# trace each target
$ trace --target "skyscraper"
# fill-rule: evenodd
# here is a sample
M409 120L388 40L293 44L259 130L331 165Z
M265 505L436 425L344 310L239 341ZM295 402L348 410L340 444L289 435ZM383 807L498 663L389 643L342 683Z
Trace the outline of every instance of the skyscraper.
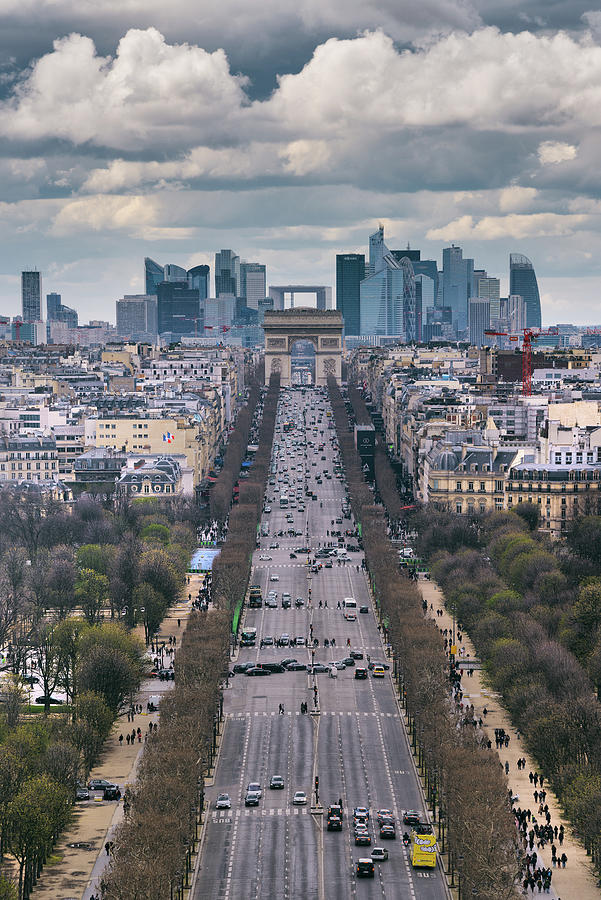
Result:
M481 347L484 343L484 332L490 328L490 301L486 299L476 298L470 298L469 303L469 338L470 344L477 347Z
M235 296L240 296L240 258L232 249L223 249L215 254L215 293L217 298L222 294L231 294Z
M157 333L157 300L155 295L126 295L121 299L116 301L116 317L117 331L120 336L140 340L155 340Z
M183 335L194 336L202 336L204 332L204 310L201 306L198 289L189 288L187 282L162 282L157 287L157 307L158 331L160 335L169 334L172 340L179 340Z
M46 295L47 305L47 320L57 320L62 303L62 298L60 293L52 292Z
M244 298L247 307L257 310L259 301L264 300L266 296L266 267L264 264L244 262L240 264L240 296Z
M404 285L404 272L399 263L394 260L394 264L386 265L378 271L366 277L360 284L360 335L395 335L404 336L404 311L403 307Z
M466 331L468 319L468 300L473 294L473 277L474 263L473 259L464 259L462 248L454 245L443 250L443 303L445 307L451 307L453 321L458 337Z
M187 271L188 287L199 290L199 298L202 303L209 295L210 266L206 265L199 265Z
M30 322L41 321L42 317L41 310L41 275L39 271L23 271L21 275L22 305L22 311L23 321Z
M507 314L509 331L514 334L522 332L527 327L527 306L522 296L513 294L509 296L507 303Z
M540 328L542 323L540 298L536 275L531 261L525 255L514 253L510 253L510 295L520 295L525 302L526 314L525 328Z
M164 276L163 280L167 282L186 282L188 279L188 272L182 267L175 264L166 264L164 267Z
M145 295L157 295L157 285L165 280L164 271L164 267L154 261L150 258L146 257L144 260L145 278Z
M48 325L52 322L62 322L70 328L78 328L78 314L76 310L62 304L62 299L60 294L52 292L47 295L47 319Z
M342 314L344 321L345 335L360 335L360 283L365 279L365 254L336 254L336 307Z

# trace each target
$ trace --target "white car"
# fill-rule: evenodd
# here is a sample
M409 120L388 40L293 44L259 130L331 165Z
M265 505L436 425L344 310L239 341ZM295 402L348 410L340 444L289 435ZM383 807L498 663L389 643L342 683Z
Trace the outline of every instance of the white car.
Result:
M271 574L273 575L270 575L270 582L279 582L279 575L275 574Z
M273 558L269 555L265 554L261 554L259 557L259 560L262 561L271 561L272 559Z
M231 809L231 801L229 796L227 793L223 793L218 796L215 805L215 809Z
M272 509L272 507L270 506L265 506L264 511L267 514L271 513Z
M298 791L294 793L293 801L293 805L307 805L307 797L304 791Z

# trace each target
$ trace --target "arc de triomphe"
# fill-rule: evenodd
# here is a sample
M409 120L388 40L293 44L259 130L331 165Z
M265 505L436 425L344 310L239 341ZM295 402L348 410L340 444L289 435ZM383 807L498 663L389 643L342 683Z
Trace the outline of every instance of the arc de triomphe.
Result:
M326 386L328 375L334 375L337 380L341 382L342 342L343 321L341 312L337 310L320 310L299 307L283 311L265 311L263 326L265 337L265 384L269 383L270 375L274 372L280 372L282 386L289 386L291 382L291 359L290 352L293 344L300 339L310 341L315 349L315 385Z

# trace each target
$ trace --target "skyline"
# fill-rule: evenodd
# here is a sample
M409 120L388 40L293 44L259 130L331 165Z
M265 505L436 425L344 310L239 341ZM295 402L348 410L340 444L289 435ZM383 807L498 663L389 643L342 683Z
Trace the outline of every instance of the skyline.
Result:
M411 4L303 3L293 12L268 4L230 2L218 10L177 0L168 17L157 3L130 3L124 12L109 0L80 11L68 0L43 6L35 36L29 26L32 3L9 2L0 13L0 238L0 313L18 313L20 271L39 268L46 284L86 318L113 318L115 298L144 290L140 261L145 256L169 259L185 268L212 263L215 249L234 246L243 258L267 264L271 283L312 282L335 285L335 253L365 251L365 237L382 221L391 245L420 247L423 257L441 259L443 247L456 242L507 289L508 253L520 252L535 261L545 321L594 322L601 279L601 224L596 160L601 92L601 14L579 4L440 0L414 10Z

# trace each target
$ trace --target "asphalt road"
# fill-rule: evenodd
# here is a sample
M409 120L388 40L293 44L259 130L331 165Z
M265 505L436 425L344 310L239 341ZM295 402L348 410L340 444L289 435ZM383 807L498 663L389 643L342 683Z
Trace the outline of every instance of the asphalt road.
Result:
M422 810L422 799L388 673L384 679L355 680L352 666L333 677L299 671L256 678L240 674L232 678L224 696L225 726L215 780L208 797L210 805L198 875L193 896L198 900L258 900L262 898L405 898L441 898L447 896L441 870L414 870L401 840L404 809ZM261 584L264 598L270 589L278 591L278 607L246 611L245 626L256 626L259 639L283 635L310 637L310 625L320 645L315 649L315 662L337 660L348 655L347 643L377 661L385 658L359 553L349 553L350 561L311 574L305 553L291 559L289 554L298 546L317 548L335 540L328 531L355 529L350 517L331 525L341 514L345 493L344 481L334 475L336 454L334 424L326 415L329 405L322 392L281 391L274 444L275 472L268 487L266 503L272 510L262 516L270 531L254 554L253 582ZM311 663L311 651L304 647L258 646L240 649L238 660L278 661L288 656ZM327 832L325 815L312 815L314 776L319 777L319 802L324 808L342 798L345 815L342 832ZM355 847L349 819L355 806L369 807L372 847ZM379 807L392 808L397 819L397 840L381 842L374 829L372 816ZM376 864L375 879L357 879L353 868L357 858L369 856L373 845L389 849L389 860ZM336 603L347 596L370 608L368 614L358 614L355 622L346 622ZM279 494L294 497L298 485L306 510L290 510L294 523L286 522L287 511L279 508ZM246 784L258 780L264 792L259 807L245 808ZM230 793L232 810L216 811L213 803L220 792ZM269 780L274 773L285 777L285 790L269 790ZM291 804L295 791L305 791L310 804L299 807ZM302 532L302 537L276 537L277 532L291 527ZM291 593L292 609L281 608L282 592ZM283 422L295 421L297 428L284 435ZM319 498L305 500L305 483ZM303 700L314 714L300 714ZM304 599L303 608L293 606L296 596ZM335 639L335 647L324 647L324 639ZM317 709L314 705L314 683L318 687Z

